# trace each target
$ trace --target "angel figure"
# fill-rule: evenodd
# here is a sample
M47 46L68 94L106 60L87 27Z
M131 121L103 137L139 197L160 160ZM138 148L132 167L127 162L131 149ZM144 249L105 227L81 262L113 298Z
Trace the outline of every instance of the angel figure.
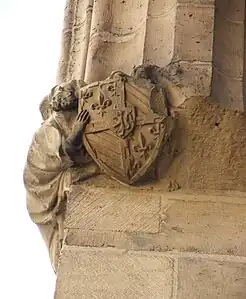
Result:
M34 136L30 146L24 171L24 182L27 193L27 208L32 221L36 223L48 248L51 261L54 271L57 272L58 261L64 238L63 219L66 206L67 195L70 187L74 180L86 179L98 173L99 169L86 152L82 142L82 136L86 126L90 118L88 111L77 112L78 104L78 91L85 83L74 79L73 81L54 87L51 91L50 95L45 98L41 104L40 108L44 121ZM80 175L75 179L74 174ZM78 167L80 171L75 171Z

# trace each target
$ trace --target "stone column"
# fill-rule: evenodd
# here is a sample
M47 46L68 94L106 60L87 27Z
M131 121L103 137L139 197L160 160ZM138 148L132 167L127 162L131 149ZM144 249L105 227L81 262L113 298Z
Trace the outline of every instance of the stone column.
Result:
M93 7L94 0L67 0L64 16L64 26L62 34L61 53L58 72L57 77L57 82L58 84L65 81L70 80L74 78L84 78L88 49L92 15Z
M235 109L244 110L243 89L243 84L244 60L245 42L244 33L245 1L238 1L230 0L226 1L222 0L216 0L215 31L214 42L213 65L212 96L216 101L227 107Z
M167 68L169 71L168 77L172 83L178 85L186 97L201 95L206 96L210 95L211 80L212 72L212 51L213 37L214 15L214 0L203 0L194 1L178 0L177 9L174 28L175 28L175 36L173 50L173 56L171 64ZM165 35L165 30L162 34Z
M148 7L148 0L137 0L117 1L102 0L100 1L94 1L93 14L90 36L90 41L86 66L85 81L90 82L105 79L105 75L107 76L114 70L118 69L130 73L134 65L142 64L143 58L143 54L146 26L146 19Z
M180 88L186 98L199 95L207 96L211 94L214 99L224 106L236 109L243 110L243 89L244 49L245 45L244 36L245 1L203 0L128 0L124 1L112 0L95 1L91 0L68 0L65 12L62 49L57 81L60 82L74 78L81 78L88 82L105 79L114 69L119 69L127 73L131 72L133 66L143 63L155 64L163 68L168 79ZM212 71L213 78L211 83Z
M119 69L129 74L134 66L144 63L156 64L164 69L167 77L180 88L186 98L195 95L203 95L208 96L210 92L212 69L212 54L214 7L214 0L199 0L195 1L187 0L128 0L124 1L112 0L95 1L91 0L70 0L66 6L65 21L63 35L62 52L58 74L58 82L75 78L81 78L88 82L105 79L113 70Z

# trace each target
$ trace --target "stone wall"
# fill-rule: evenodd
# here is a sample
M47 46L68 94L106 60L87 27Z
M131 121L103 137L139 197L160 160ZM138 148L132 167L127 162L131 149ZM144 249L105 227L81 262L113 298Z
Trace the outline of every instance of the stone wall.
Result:
M78 185L73 187L68 205L65 225L67 232L58 274L56 295L56 299L87 298L138 298L163 299L212 298L216 299L235 298L246 298L246 247L245 232L246 222L245 218L246 208L245 194L191 193L187 193L179 191L169 193L164 191L144 191L134 190L93 187L85 187Z

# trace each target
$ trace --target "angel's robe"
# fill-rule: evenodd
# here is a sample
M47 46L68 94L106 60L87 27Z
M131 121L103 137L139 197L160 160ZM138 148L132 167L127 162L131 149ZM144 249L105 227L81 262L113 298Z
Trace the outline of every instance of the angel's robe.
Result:
M69 188L72 182L72 170L73 162L67 154L64 148L65 140L72 131L67 125L63 115L58 113L53 113L48 119L44 121L42 125L34 136L30 146L24 171L24 182L27 192L27 208L31 218L37 225L49 250L50 257L53 268L56 272L64 234L63 223L64 211ZM98 171L94 165L87 165L85 168L81 168L83 178L89 177Z

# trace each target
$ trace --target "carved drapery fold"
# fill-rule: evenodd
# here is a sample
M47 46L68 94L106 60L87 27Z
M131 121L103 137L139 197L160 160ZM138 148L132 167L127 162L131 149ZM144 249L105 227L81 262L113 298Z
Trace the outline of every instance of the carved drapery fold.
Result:
M93 5L94 0L68 0L65 8L64 21L64 26L62 34L62 38L61 55L59 68L58 73L57 81L59 83L75 78L84 78L85 68L87 57L91 24L92 13Z

